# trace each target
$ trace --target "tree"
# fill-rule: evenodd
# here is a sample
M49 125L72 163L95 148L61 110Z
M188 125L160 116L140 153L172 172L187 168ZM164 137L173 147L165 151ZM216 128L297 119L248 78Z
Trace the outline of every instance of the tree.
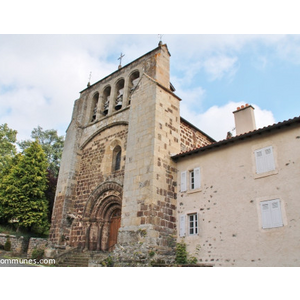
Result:
M58 175L59 171L61 158L64 145L64 136L58 136L57 131L53 129L43 131L42 127L38 126L39 127L33 129L31 133L31 137L36 140L38 140L44 151L46 155L48 162L48 166L47 175L48 185L47 189L45 193L48 201L49 210L48 217L49 222L51 222L52 210L53 208ZM25 150L33 142L30 140L26 140L18 143L21 149Z
M45 192L47 188L47 177L46 179L48 164L45 153L38 141L36 141L31 143L29 147L25 149L23 154L18 154L15 159L15 163L11 168L9 173L3 177L3 179L0 185L0 217L8 221L17 222L19 227L26 228L30 230L40 231L44 231L48 229L48 222L47 218L48 206L47 200L45 196Z
M42 147L47 157L49 165L49 169L53 175L57 179L59 170L62 153L64 145L64 136L58 136L57 131L53 129L43 131L42 127L38 126L38 127L33 129L31 133L31 137L35 140L37 139ZM29 146L32 141L26 140L18 143L21 149L25 150Z
M16 154L16 148L14 144L15 142L16 144L16 139L17 131L15 130L10 129L6 123L1 125L0 126L0 173L2 172L5 167L7 167L11 160Z

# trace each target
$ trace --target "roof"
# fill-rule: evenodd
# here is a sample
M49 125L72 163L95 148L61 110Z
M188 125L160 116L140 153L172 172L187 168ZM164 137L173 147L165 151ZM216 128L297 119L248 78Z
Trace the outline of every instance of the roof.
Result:
M159 44L159 46L150 51L143 55L131 62L127 64L119 69L118 69L112 73L108 75L100 80L87 87L80 92L81 93L95 85L109 77L116 73L118 73L120 70L125 68L137 61L146 56L149 55L154 52L161 48L162 46L166 47L166 49L169 55L171 56L171 55L168 49L167 44Z
M282 129L290 126L293 124L300 123L300 116L292 119L291 119L271 125L255 130L227 139L222 140L208 145L206 146L195 148L172 156L172 159L176 160L176 159L184 157L190 155L221 147L227 145L232 144L236 142L246 140L255 136L260 136L260 135L268 133L272 131Z

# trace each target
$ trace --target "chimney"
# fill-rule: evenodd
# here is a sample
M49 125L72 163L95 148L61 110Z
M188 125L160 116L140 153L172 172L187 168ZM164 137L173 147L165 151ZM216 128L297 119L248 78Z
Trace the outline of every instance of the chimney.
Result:
M246 104L239 107L237 107L237 110L233 112L235 119L236 135L238 135L246 133L252 131L256 129L256 126L254 114L254 107L248 104Z

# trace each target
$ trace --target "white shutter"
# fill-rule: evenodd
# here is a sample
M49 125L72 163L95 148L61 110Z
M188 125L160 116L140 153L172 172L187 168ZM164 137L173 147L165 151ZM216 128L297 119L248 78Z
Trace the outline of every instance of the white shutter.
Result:
M280 200L278 199L274 200L272 200L270 204L271 213L272 223L272 227L278 227L283 226L282 217L280 202Z
M185 219L186 221L185 215L181 214L183 215L180 215L179 225L180 231L179 229L180 235L180 237L184 237L186 234L186 225L185 227L186 222Z
M274 160L273 149L272 147L269 147L264 149L265 161L267 171L270 171L275 170L275 164Z
M263 151L261 150L257 150L256 152L255 150L256 166L256 170L257 174L259 174L263 172Z
M194 171L194 187L195 189L199 189L201 185L201 181L199 180L201 180L200 175L200 168L198 167L199 168L195 168Z
M268 147L255 151L256 167L257 174L258 174L270 171L275 170L275 165L273 152L273 148L271 147Z
M187 190L186 178L186 174L187 172L185 171L183 172L181 172L181 192L183 192Z
M196 216L195 225L195 233L198 234L199 234L199 215L197 212Z
M262 224L262 228L270 228L272 223L271 217L270 206L269 201L265 201L260 203L261 208Z
M280 201L281 200L277 199L276 200L264 201L260 203L261 208L262 220L262 227L265 228L270 228L279 227L283 226L282 215L281 210Z

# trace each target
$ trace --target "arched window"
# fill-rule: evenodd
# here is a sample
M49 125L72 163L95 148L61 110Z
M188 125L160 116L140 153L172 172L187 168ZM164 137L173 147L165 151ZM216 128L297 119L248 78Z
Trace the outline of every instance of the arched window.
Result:
M116 85L117 95L116 94L115 105L115 109L117 110L121 109L123 102L124 85L124 79L120 79Z
M116 171L120 170L121 166L121 157L122 151L120 146L116 146L113 151L113 157L112 166L112 170L113 172Z
M131 99L131 95L135 89L140 79L140 75L139 71L137 71L133 72L130 76L129 81L129 103L128 103L130 106Z
M90 122L94 122L96 120L96 116L98 103L99 98L99 94L98 92L93 96L92 103L92 107L91 105L92 110L91 111L91 115Z
M106 87L103 93L103 114L106 115L107 115L109 107L110 95L111 91L111 87L109 86L107 87Z

